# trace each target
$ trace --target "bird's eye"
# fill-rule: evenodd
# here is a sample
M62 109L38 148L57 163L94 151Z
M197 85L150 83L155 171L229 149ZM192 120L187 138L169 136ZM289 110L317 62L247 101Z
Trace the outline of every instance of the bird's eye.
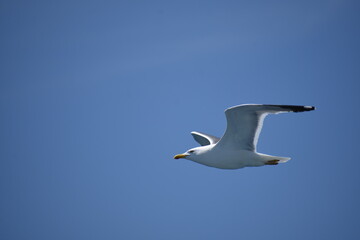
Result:
M192 153L195 152L193 151L195 150L191 150L187 152Z

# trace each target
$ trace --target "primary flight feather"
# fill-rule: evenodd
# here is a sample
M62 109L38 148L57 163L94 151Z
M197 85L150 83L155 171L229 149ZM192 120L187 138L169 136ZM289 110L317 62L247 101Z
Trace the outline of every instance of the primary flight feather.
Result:
M265 117L269 114L274 114L286 112L302 112L315 110L315 107L311 106L281 105L273 105L245 104L226 109L225 113L227 121L227 127L222 139L208 134L197 132L191 132L192 136L201 146L189 150L182 154L175 155L174 158L177 159L184 158L207 166L224 169L236 169L253 166L276 165L279 163L287 162L291 158L285 157L274 156L258 153L257 154L256 147L263 123Z

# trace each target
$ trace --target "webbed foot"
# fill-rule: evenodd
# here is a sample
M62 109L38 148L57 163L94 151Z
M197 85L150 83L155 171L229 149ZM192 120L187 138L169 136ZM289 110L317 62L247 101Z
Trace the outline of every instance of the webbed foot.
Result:
M277 165L278 164L280 160L279 160L273 159L275 160L270 160L265 163L265 165Z

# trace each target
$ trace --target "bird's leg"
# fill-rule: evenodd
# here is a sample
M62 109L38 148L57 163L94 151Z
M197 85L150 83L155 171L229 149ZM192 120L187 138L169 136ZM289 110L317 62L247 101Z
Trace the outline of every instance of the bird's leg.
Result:
M279 160L275 159L274 160L270 160L265 163L265 165L277 165L279 162Z

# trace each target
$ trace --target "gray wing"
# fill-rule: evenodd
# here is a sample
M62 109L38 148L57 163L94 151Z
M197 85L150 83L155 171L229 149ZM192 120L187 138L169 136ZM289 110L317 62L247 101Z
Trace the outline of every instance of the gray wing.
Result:
M216 147L225 147L229 149L241 149L253 151L256 151L256 146L258 141L259 135L261 131L264 119L268 114L275 114L285 112L297 112L310 111L315 109L315 107L309 106L281 105L264 105L250 104L241 105L232 107L225 110L227 121L227 128L224 135L218 143Z
M191 134L195 140L196 141L202 146L213 144L217 143L220 139L220 138L207 134L199 132L192 131Z

